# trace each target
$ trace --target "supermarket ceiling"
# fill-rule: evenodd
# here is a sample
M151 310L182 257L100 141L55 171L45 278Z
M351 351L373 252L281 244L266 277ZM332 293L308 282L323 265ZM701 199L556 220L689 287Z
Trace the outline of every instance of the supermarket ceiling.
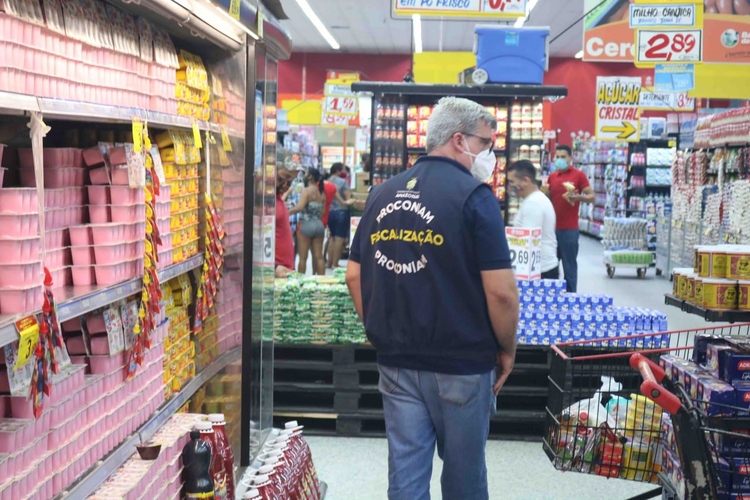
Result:
M308 5L340 46L340 52L357 53L394 54L411 52L411 20L392 20L390 10L390 0L280 0L289 19L281 22L292 36L294 52L334 52L329 43L322 37L302 7ZM428 20L422 19L423 51L471 51L473 47L475 22ZM539 0L524 26L550 26L552 40L584 15L583 0ZM582 23L578 22L551 45L552 56L573 57L582 47Z

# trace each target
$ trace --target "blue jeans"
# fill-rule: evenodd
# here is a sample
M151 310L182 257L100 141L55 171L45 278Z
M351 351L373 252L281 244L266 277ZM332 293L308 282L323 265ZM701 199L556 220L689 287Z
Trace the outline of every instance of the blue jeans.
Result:
M558 248L558 256L562 263L564 275L567 285L567 292L574 293L577 291L577 284L578 272L577 259L579 248L579 230L557 230L556 233Z
M383 397L384 411L389 451L389 500L429 500L435 444L444 464L441 479L443 499L484 500L489 499L485 458L485 447L488 436L490 417L495 410L496 400L492 390L495 378L494 372L477 375L452 375L390 367L379 365L380 376L379 389Z

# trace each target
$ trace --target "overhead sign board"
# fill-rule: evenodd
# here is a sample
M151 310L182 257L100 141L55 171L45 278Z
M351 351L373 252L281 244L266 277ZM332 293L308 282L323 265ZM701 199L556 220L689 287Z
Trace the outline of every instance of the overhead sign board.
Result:
M695 89L695 64L677 64L673 65L657 64L655 68L654 85L654 89L659 92L686 92Z
M694 111L695 105L695 99L688 96L687 92L661 92L648 88L642 88L640 95L640 104L641 110L667 111L672 112L690 112Z
M695 26L696 18L696 5L692 4L671 5L655 4L630 4L629 23L630 28L659 27L691 27Z
M407 18L416 14L427 17L490 19L511 19L524 17L526 12L527 0L391 0L393 17Z
M596 108L596 139L602 141L615 141L638 142L640 138L640 99L642 82L640 77L597 77Z

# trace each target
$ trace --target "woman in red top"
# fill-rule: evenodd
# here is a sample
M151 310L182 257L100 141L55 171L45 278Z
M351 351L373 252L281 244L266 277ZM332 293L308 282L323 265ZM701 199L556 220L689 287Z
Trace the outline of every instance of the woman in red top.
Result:
M295 252L293 235L291 229L289 211L283 198L283 196L289 189L295 173L280 165L277 172L276 208L275 225L275 276L281 278L285 278L293 271L295 262Z

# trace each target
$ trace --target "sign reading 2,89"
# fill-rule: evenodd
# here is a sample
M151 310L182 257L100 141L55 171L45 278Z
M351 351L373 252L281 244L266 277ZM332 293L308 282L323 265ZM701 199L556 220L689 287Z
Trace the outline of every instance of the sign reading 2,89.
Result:
M638 63L683 63L687 62L694 63L702 61L702 29L689 29L687 30L638 30L636 58Z

